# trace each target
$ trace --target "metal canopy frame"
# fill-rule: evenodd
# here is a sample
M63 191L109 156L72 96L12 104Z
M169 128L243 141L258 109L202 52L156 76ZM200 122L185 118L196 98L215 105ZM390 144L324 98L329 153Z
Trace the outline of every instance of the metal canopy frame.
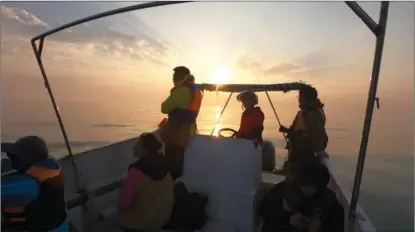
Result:
M348 216L349 222L354 224L356 217L356 210L363 171L370 131L373 113L375 102L379 106L379 98L376 97L378 83L383 50L389 7L389 1L381 1L379 21L377 24L356 2L345 1L346 5L358 16L376 37L376 42L373 66L372 71L366 109L361 141L355 175L351 202ZM87 22L101 18L127 12L144 9L162 6L184 3L194 1L157 1L125 7L124 7L89 16L63 25L54 29L45 32L31 39L32 48L34 52L51 101L62 132L69 155L73 156L72 150L68 138L62 119L43 64L41 57L45 38L50 35L54 34L68 28ZM352 225L349 229L354 229ZM73 163L76 169L76 164ZM39 41L38 46L36 43Z
M288 83L268 84L206 84L208 83L197 84L200 90L204 91L225 92L240 92L248 90L256 92L267 92L265 91L274 92L287 92L292 91L299 90L303 87L311 85L300 82L286 82Z
M265 92L269 102L273 110L274 115L276 118L279 126L282 126L281 122L271 99L268 92L282 92L284 93L292 91L297 91L304 87L311 86L302 82L286 82L288 83L268 84L209 84L207 83L197 84L201 91L218 92L228 92L230 93L226 101L224 106L221 111L213 129L210 133L211 137L216 129L216 126L219 122L233 94L242 92L248 90L255 92ZM288 140L285 133L282 132L285 140L288 144Z
M266 95L277 121L278 125L281 127L282 125L279 117L272 101L269 95L269 90L267 90L267 87L275 87L272 85L265 85L263 89L257 90L255 91L255 89L252 91L257 92L265 92ZM219 123L222 116L232 96L236 91L231 91L227 90L229 91L221 91L224 92L230 92L230 93L226 101L224 106L221 111L217 120L210 134L211 137L216 129L216 125ZM282 132L284 139L287 143L289 142L285 132ZM307 86L307 85L300 83L290 83L293 84L297 84L299 85L295 87ZM294 90L294 89L289 89L291 90L278 90L276 91L281 91L285 93ZM208 86L209 90L212 86ZM240 88L242 92L242 89ZM295 90L299 90L297 89L295 89Z

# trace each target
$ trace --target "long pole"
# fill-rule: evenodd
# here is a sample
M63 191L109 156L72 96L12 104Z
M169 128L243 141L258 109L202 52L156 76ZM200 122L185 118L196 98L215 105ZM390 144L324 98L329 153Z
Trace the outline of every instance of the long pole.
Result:
M71 160L71 163L75 173L78 186L78 192L87 194L89 196L88 186L86 184L82 172L78 169L71 147L63 121L57 104L49 82L47 76L41 57L42 50L44 38L40 39L39 48L36 45L35 41L31 41L32 47L42 75L46 89L47 89L50 99L60 127L69 155L68 155ZM86 214L87 208L85 204L82 205L84 215ZM84 222L85 228L90 229Z
M273 110L274 114L276 117L277 121L280 127L281 126L282 126L281 122L276 111L271 99L269 95L268 91L265 91L267 97ZM284 138L287 143L288 143L288 140L285 133L284 132L282 133Z
M351 226L354 228L354 224L356 217L356 210L359 194L362 177L363 173L366 154L370 131L374 107L375 103L377 99L376 95L379 77L380 70L385 36L387 20L388 16L389 2L382 2L381 5L380 14L376 44L372 74L367 102L366 112L363 129L360 148L359 153L355 175L352 195L348 217Z

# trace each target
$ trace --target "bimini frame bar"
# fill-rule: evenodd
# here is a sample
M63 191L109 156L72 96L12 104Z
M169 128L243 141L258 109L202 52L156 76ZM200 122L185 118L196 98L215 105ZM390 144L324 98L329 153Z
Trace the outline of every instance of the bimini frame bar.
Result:
M372 71L369 90L367 102L366 111L363 128L361 141L355 175L351 201L350 206L348 217L350 225L349 229L354 230L354 224L356 217L356 210L364 167L365 160L371 125L374 108L376 102L379 109L379 98L376 97L378 83L382 58L385 36L388 14L389 6L389 2L383 1L381 4L380 10L379 23L374 30L374 34L376 35L376 42L373 66Z
M381 2L380 18L378 24L355 2L346 1L346 3L351 9L365 24L374 34L377 38L371 79L370 84L364 123L358 160L356 170L352 197L348 216L350 221L354 223L356 216L356 209L364 165L372 118L374 105L379 102L376 95L379 76L387 21L389 5L389 2ZM31 43L46 87L56 115L70 156L73 155L66 131L53 93L51 89L45 69L41 58L44 41L46 37L68 28L87 22L101 18L127 12L149 8L189 2L193 1L158 1L130 6L108 11L80 19L63 25L54 29L45 32L31 39ZM39 40L39 47L35 44Z

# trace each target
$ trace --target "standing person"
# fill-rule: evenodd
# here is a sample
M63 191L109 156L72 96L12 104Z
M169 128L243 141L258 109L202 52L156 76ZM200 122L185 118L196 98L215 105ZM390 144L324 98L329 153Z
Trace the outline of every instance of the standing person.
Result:
M166 159L160 151L162 147L161 142L151 133L143 133L139 138L133 149L133 156L139 159L130 166L127 173L127 177L120 190L117 207L117 213L120 225L128 231L142 230L147 231L157 231L162 228L164 224L168 221L173 208L174 200L174 183L169 173L168 164Z
M295 167L299 163L307 160L316 156L321 157L329 157L325 151L328 143L328 136L325 129L326 117L323 109L324 105L318 97L318 93L316 89L310 86L305 86L299 90L299 107L300 109L295 118L290 128L289 129L283 126L280 127L280 131L286 133L289 140L287 147L289 151L288 154L288 158L283 168L284 169L288 168L288 175Z
M261 144L263 140L262 135L264 128L263 124L264 122L264 114L261 109L258 105L258 96L254 92L250 91L244 91L237 96L237 100L240 101L245 109L242 115L241 120L240 127L236 135L236 138L243 138L253 140L255 145Z
M195 83L194 77L188 68L183 66L174 67L173 79L174 87L172 88L168 97L161 105L161 112L168 115L167 121L161 128L161 137L166 146L166 155L170 161L172 177L175 179L181 176L183 167L184 153L189 141L191 134L196 134L197 130L196 120L200 109L203 96L201 91Z
M1 184L2 208L2 230L9 231L42 231L69 232L69 227L66 211L66 204L64 198L64 180L63 173L59 165L55 159L49 156L48 148L45 142L42 138L35 136L27 136L20 139L6 147L2 147L2 152L6 152L11 162L11 166L16 172L2 176Z

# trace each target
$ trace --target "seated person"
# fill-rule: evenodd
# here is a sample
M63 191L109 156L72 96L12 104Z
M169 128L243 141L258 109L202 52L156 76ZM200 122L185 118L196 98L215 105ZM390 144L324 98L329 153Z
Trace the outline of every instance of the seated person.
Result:
M344 209L337 200L334 192L327 187L329 179L329 174L327 168L317 161L305 164L295 174L292 180L285 180L271 188L269 192L264 197L259 207L258 212L264 221L263 232L284 231L330 232L343 232L344 228Z
M2 230L9 231L44 231L65 232L69 231L64 196L64 180L62 171L57 161L48 155L48 149L44 140L36 136L28 136L20 139L13 144L8 144L9 146L2 146L2 152L6 152L11 162L11 167L17 171L9 174L2 173L2 184L1 188L2 202Z
M240 127L236 135L236 138L243 138L253 140L255 144L259 144L263 141L262 137L262 133L264 128L263 124L264 120L264 115L260 107L255 105L259 104L258 103L258 96L254 92L250 91L244 91L237 96L237 100L240 101L245 109L242 115L241 120Z
M131 165L128 170L127 177L121 188L118 200L117 213L119 224L125 229L130 231L141 230L149 231L161 229L168 220L172 211L174 202L174 182L168 171L168 164L166 159L160 151L162 147L161 143L152 133L144 133L139 138L133 149L133 155L139 159Z

